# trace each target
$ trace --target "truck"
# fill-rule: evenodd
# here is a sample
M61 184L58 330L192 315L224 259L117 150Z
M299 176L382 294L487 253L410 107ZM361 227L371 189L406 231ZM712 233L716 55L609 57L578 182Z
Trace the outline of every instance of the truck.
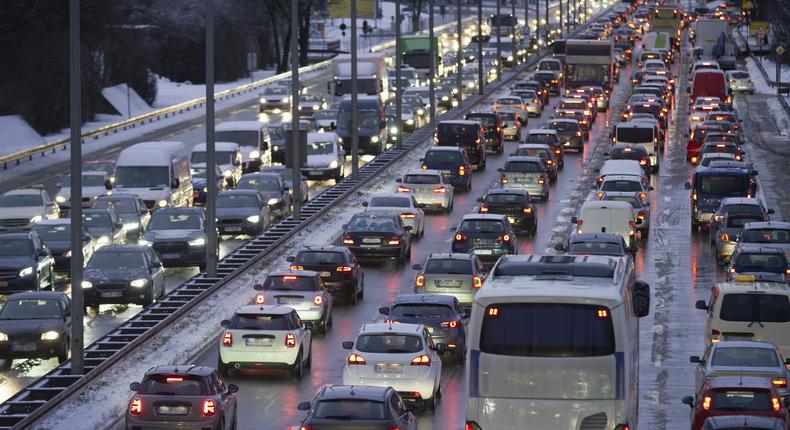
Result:
M613 57L613 40L584 40L568 39L565 44L565 85L567 90L585 86L598 86L603 88L606 94L610 94L612 87L614 58Z
M434 36L432 41L428 35L414 35L410 36L403 36L401 39L401 52L403 64L412 67L421 73L427 76L430 70L430 53L431 45L433 46L434 64L435 72L437 76L442 76L442 59L440 53L438 36Z
M694 42L694 57L704 60L713 60L717 61L723 70L731 70L735 68L736 56L736 48L729 33L729 26L728 21L718 19L704 18L700 18L693 24Z
M357 55L357 90L358 94L377 96L383 101L389 98L386 58L385 53L380 52L376 53L361 53ZM342 97L351 93L351 54L342 54L332 59L331 64L332 80L327 83L328 92L337 97Z

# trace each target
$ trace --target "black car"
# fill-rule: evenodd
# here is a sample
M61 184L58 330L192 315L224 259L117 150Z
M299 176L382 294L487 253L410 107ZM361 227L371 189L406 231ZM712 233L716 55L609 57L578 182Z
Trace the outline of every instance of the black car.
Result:
M52 288L54 284L54 260L50 252L44 245L36 232L0 233L0 295L5 295L32 290L40 290L46 288Z
M463 217L459 227L450 229L454 234L450 252L457 253L472 253L476 255L485 263L491 264L496 262L501 255L516 254L518 249L516 242L516 235L510 223L505 215L493 214L468 214Z
M292 169L282 165L275 165L271 166L263 166L260 171L262 173L275 173L280 175L287 187L288 187L292 194L294 189L293 180L293 171ZM300 183L303 202L307 202L309 199L309 191L306 177L304 175L300 175Z
M206 264L207 230L205 211L201 208L173 207L157 210L153 215L147 230L143 237L139 242L142 245L152 246L157 255L166 267L181 267L198 266L201 271L205 270Z
M479 213L484 214L501 214L506 216L509 222L517 233L524 233L535 236L537 227L537 214L534 206L527 191L507 188L490 189L484 197L479 198L477 201L482 203L479 208Z
M549 94L554 95L560 95L560 83L559 78L556 72L552 71L537 71L533 76L533 80L540 82L542 86L543 86L547 89Z
M491 111L492 112L474 112L466 114L464 118L466 120L479 121L484 127L485 142L486 148L493 151L497 154L502 155L504 147L503 143L504 139L502 121L499 115L495 112Z
M400 217L392 214L360 213L353 216L349 222L343 226L342 244L348 248L357 258L369 257L374 258L395 258L398 264L402 265L411 258L411 227L404 225Z
M650 176L651 170L649 155L644 146L639 144L617 144L612 146L608 153L604 153L609 157L610 160L633 160L639 162L646 175Z
M485 170L486 164L485 132L479 121L454 120L452 121L443 121L438 124L435 139L437 146L448 146L459 147L465 149L470 162L478 171Z
M737 249L732 256L730 265L727 272L728 277L734 278L738 275L743 275L752 276L757 280L773 282L784 282L790 280L790 264L782 249L763 246L744 246Z
M87 263L82 284L83 293L86 307L94 307L102 304L131 303L146 306L152 304L154 300L163 296L165 292L165 275L162 263L150 247L142 245L110 245L96 251Z
M381 320L391 322L421 324L427 327L434 344L447 344L447 349L454 357L457 362L464 362L466 346L466 332L465 328L469 315L461 306L457 298L449 295L427 294L402 294L394 298L392 305L379 308L379 313L385 316Z
M362 267L348 248L335 246L305 246L294 256L290 256L286 259L291 263L290 270L308 270L317 272L321 278L326 288L335 296L339 294L349 298L352 304L356 305L357 300L364 298L364 273Z
M253 236L257 236L270 226L271 218L271 212L268 205L259 192L252 190L231 190L220 193L217 197L216 206L216 217L219 233L225 235L236 235L243 234Z
M84 226L88 233L96 239L97 247L113 244L121 244L126 242L126 233L123 222L114 209L109 208L107 209L83 209L82 216Z
M207 173L205 168L198 169L192 168L193 204L195 206L205 206L207 201L208 194L207 179ZM217 164L215 173L216 183L216 189L218 193L226 189L227 183L219 166Z
M96 209L104 209L113 208L123 223L126 231L127 240L132 241L138 240L144 232L147 225L150 220L150 212L143 201L139 196L131 194L113 194L109 195L99 196L92 204L91 208Z
M46 248L49 250L54 259L54 272L68 272L70 269L70 265L72 253L71 246L71 220L67 218L58 218L60 219L44 220L37 223L33 226L32 230L36 232ZM90 258L96 245L95 241L83 226L82 243L82 250L84 261Z
M69 335L71 330L70 301L67 295L62 292L37 291L39 292L24 292L11 295L0 310L0 358L4 359L0 366L4 369L10 369L13 359L26 358L46 358L56 356L61 363L68 359L70 348Z
M268 205L273 215L284 217L290 213L291 207L291 197L290 188L286 186L280 175L276 173L250 173L242 176L237 185L237 189L242 190L254 190L259 192Z
M303 402L298 405L299 410L308 411L306 416L301 422L301 429L319 428L325 430L344 430L350 428L350 423L364 423L364 428L372 430L388 430L396 428L403 430L416 430L417 426L415 417L410 411L417 407L406 406L398 393L391 387L333 385L322 387L313 402Z
M560 244L555 245L555 250L562 252L566 252L571 255L599 255L621 257L625 257L630 256L629 250L622 236L622 235L611 233L572 233L566 245Z

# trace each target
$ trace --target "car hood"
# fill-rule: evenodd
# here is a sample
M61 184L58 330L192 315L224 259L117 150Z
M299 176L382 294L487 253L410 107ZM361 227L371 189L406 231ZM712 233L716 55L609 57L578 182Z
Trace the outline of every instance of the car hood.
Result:
M86 230L93 236L98 238L99 237L103 235L107 235L110 236L114 233L113 232L112 228L108 227L104 227L103 226L99 227L86 227Z
M308 167L328 167L332 161L337 161L337 154L319 154L315 155L307 155L307 163Z
M27 320L0 320L0 332L6 333L10 337L28 335L36 335L47 331L56 329L62 333L63 333L65 328L62 320L54 319L31 319Z
M49 249L52 254L55 255L63 253L67 251L72 247L70 241L54 241L50 240L45 242L45 246Z
M26 218L31 219L36 216L43 216L45 212L43 207L35 206L30 207L18 207L0 208L0 219L21 218Z
M94 198L103 195L107 194L107 190L104 186L96 187L82 187L82 198ZM71 193L69 188L62 188L58 191L57 195L61 196L67 199L70 199Z
M193 179L192 182L193 188L197 188L201 189L207 186L207 180L205 179Z
M199 230L178 229L174 230L148 230L144 236L146 240L151 240L184 239L190 239L203 236L204 232Z
M10 256L0 259L0 269L20 269L29 266L35 265L35 261L31 257L25 256Z
M128 282L134 279L141 278L148 278L148 275L144 269L137 267L132 268L116 268L108 269L104 268L100 269L85 268L85 279L94 282Z
M146 200L159 201L157 200L167 199L170 193L170 189L167 187L139 188L119 188L114 189L114 192L118 194L134 194L138 195L141 199Z
M245 218L252 215L259 215L262 213L256 208L239 207L235 208L216 208L216 216L218 219L229 218Z
M276 191L258 191L258 193L262 196L265 201L267 201L271 198L277 198L281 197L280 193Z

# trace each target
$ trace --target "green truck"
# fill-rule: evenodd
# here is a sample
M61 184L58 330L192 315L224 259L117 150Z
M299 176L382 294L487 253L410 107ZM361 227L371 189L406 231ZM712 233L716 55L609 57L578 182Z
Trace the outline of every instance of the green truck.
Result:
M427 75L430 69L430 56L431 40L429 36L425 35L414 35L412 36L403 36L401 39L401 52L403 64L412 67L418 71ZM437 76L442 76L442 61L439 48L439 40L438 36L434 36L432 43L433 47L435 71Z

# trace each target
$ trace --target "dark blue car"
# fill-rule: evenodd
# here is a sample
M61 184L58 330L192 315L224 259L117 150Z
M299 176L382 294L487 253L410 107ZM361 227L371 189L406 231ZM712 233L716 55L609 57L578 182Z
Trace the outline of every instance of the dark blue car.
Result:
M423 159L421 168L424 170L428 169L442 171L448 181L457 189L461 189L466 192L472 189L471 168L471 164L464 148L456 147L432 147L425 155Z

